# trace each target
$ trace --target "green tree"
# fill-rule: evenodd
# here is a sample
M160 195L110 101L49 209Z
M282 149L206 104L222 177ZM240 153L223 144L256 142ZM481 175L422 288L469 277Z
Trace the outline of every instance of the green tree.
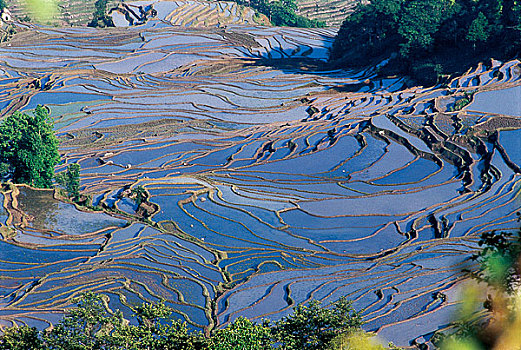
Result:
M207 339L199 332L195 332L189 333L186 323L178 320L171 320L172 309L168 307L162 302L154 304L144 303L136 309L137 326L122 323L118 323L114 329L110 334L109 339L110 349L117 350L195 350L207 349ZM170 320L170 323L166 323L165 320Z
M483 284L469 284L465 286L461 305L457 314L457 320L446 330L442 333L436 333L432 338L433 343L442 350L463 349L475 350L488 349L521 349L521 338L518 333L521 328L521 301L519 297L519 282L521 278L521 230L515 235L511 232L484 232L478 244L484 248L472 258L479 263L477 271L468 271L471 277L484 284L488 287L483 288ZM486 300L481 299L482 294L487 294ZM483 313L483 307L488 311L484 317Z
M52 180L54 176L54 168L61 158L58 152L58 140L55 135L53 129L53 122L44 106L38 105L32 116L18 111L9 116L1 122L0 127L0 168L3 172L2 175L9 178L18 183L24 183L41 188L48 188L52 187Z
M405 74L423 84L436 82L436 73L432 68L443 67L443 74L463 72L470 66L484 60L486 56L507 60L517 57L521 54L521 2L517 0L372 0L367 4L360 4L356 9L343 23L338 33L332 48L330 58L336 66L358 67L377 64L388 58L387 64L381 67L379 73L388 75ZM471 58L468 52L479 45L486 49ZM428 74L422 73L421 65L428 68Z
M308 19L308 18L301 16L296 13L298 9L297 2L294 0L252 0L248 1L244 0L233 0L242 5L249 6L268 17L272 24L278 26L305 27L307 28L312 27L324 27L325 23L321 21Z
M120 314L112 315L108 313L104 306L102 297L91 292L86 292L78 300L77 307L70 310L58 324L49 332L42 334L46 349L59 350L95 350L102 349L110 343L107 339L107 335L112 329L120 327L124 322Z
M343 298L325 308L321 307L319 302L313 301L307 306L300 305L295 308L292 314L273 324L266 320L261 324L256 324L245 318L240 317L225 328L217 330L210 338L204 337L201 332L189 332L186 322L171 319L173 310L162 302L156 303L145 303L135 308L136 326L123 319L121 312L109 312L102 296L87 292L76 299L77 303L51 331L38 331L34 328L24 327L14 327L6 329L0 337L0 350L173 350L269 350L275 348L282 350L304 350L308 349L335 350L381 350L386 349L373 340L373 334L368 334L359 329L362 324L360 315L352 309L352 304Z
M479 12L478 16L473 20L469 27L466 39L473 43L475 49L477 42L486 42L489 37L489 24L487 19L483 13Z
M113 27L115 26L111 17L107 15L107 6L108 0L97 0L95 4L95 10L93 14L93 19L88 24L89 27L98 27L102 28L107 27Z
M475 278L490 285L501 289L505 291L509 294L514 294L517 290L518 281L521 274L521 267L517 264L521 255L521 231L517 231L517 237L511 232L501 232L497 233L493 231L483 233L478 245L485 247L477 254L473 255L472 259L479 263L479 268L477 272L470 274Z
M379 343L375 338L374 334L361 331L355 331L353 332L341 334L333 339L330 343L326 349L329 350L397 350L404 350L393 345L393 343L389 343L387 347Z
M445 0L412 0L407 2L403 10L400 21L398 31L404 40L400 51L403 56L408 56L411 52L415 55L432 49L434 42L434 33L436 33L444 18Z
M25 350L29 349L34 350L45 350L43 343L39 336L38 329L25 326L21 327L14 327L5 329L0 339L0 350Z
M276 340L281 343L281 349L286 350L321 350L326 348L331 342L334 339L341 334L359 331L363 323L361 315L352 308L352 303L344 297L333 303L330 308L321 307L319 301L311 301L308 306L302 305L298 305L294 310L292 314L276 322L273 330Z
M227 350L232 349L243 350L268 350L273 349L272 344L270 328L266 325L262 325L256 324L243 317L240 317L225 328L217 330L213 336L211 337L209 349L212 350Z
M504 8L502 13L503 17L502 21L507 31L510 35L513 40L519 41L520 37L519 35L521 32L521 1L517 0L508 0L510 1L505 1Z
M64 187L68 194L69 198L71 198L75 201L78 200L80 193L79 188L80 190L80 165L75 163L76 164L70 164L67 168L67 170L56 175L56 180L60 185Z

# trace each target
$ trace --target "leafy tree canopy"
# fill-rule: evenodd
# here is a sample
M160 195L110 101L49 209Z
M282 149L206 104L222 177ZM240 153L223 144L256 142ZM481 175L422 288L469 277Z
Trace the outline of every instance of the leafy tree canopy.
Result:
M435 333L431 340L442 350L463 349L475 350L488 349L521 349L521 339L519 332L521 325L521 312L519 290L521 275L521 230L515 234L511 232L486 232L482 234L479 245L484 247L472 258L479 263L477 271L468 271L471 277L477 280L479 284L467 284L463 290L462 302L457 313L457 320L442 332ZM519 222L521 213L517 213Z
M352 309L351 303L344 298L326 308L321 307L319 302L313 301L307 306L298 305L292 314L273 324L267 319L261 324L257 324L241 316L224 328L216 330L209 338L199 332L189 331L186 323L171 318L172 310L162 302L151 304L143 304L134 309L138 325L133 325L123 319L121 312L108 312L106 302L102 296L88 291L77 300L77 307L72 309L64 318L49 331L39 331L35 328L23 327L7 328L0 337L0 350L174 350L263 350L278 349L282 350L305 349L337 350L360 349L360 343L367 350L383 350L387 349L371 340L373 336L360 330L362 323L360 315Z
M210 347L209 345L210 350L246 349L251 350L269 350L273 349L272 345L271 332L270 328L265 325L256 324L243 317L240 317L227 327L216 331L209 341Z
M0 124L0 169L2 177L11 179L17 183L23 183L42 188L51 188L54 175L54 168L61 158L58 152L58 146L59 142L54 133L52 119L49 117L47 109L39 104L32 115L27 114L17 111L3 120Z
M311 301L309 305L298 305L294 310L293 314L283 318L275 323L274 332L278 341L282 344L280 349L287 350L318 350L323 349L338 335L359 330L363 323L361 315L352 308L352 303L344 298L343 298L332 304L330 308L322 308L319 301Z
M486 42L489 36L489 24L487 19L483 13L480 11L476 19L472 21L467 34L466 39L473 43L480 42Z

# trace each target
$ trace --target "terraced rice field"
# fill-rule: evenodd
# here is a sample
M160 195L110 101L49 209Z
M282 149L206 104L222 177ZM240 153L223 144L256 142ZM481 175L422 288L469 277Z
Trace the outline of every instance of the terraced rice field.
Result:
M107 4L107 10L116 9L119 3L123 2L131 7L135 14L139 15L138 6L151 6L158 11L158 19L164 20L173 24L188 27L221 26L231 24L244 24L269 23L268 19L262 15L256 18L254 10L248 7L240 6L230 1L206 0L148 0L142 1L124 0L120 1L110 0ZM348 14L353 11L358 2L351 0L320 0L316 1L298 0L298 13L306 17L325 21L328 26L339 26ZM92 20L96 0L58 0L58 15L50 24L66 26L84 26ZM30 9L25 6L24 0L6 0L9 9L16 17L23 18L27 15L34 20L35 16ZM113 16L117 26L127 26L128 22L123 14L117 12Z
M235 2L194 0L161 0L139 1L126 0L122 1L110 0L107 4L107 10L112 13L116 26L127 26L128 22L122 12L113 11L119 7L120 2L124 3L130 7L135 15L140 16L139 6L145 8L150 6L157 10L157 18L176 25L188 27L203 27L233 24L243 24L270 23L262 14L257 18L251 8L237 5ZM49 24L64 26L86 26L92 19L96 0L58 0L58 15ZM6 0L9 9L17 18L24 18L27 14L34 22L35 14L25 4L25 0Z
M235 2L217 1L187 1L157 0L155 1L139 1L135 2L131 1L126 2L132 9L140 6L145 7L149 6L154 8L157 12L156 18L170 23L175 26L194 27L200 27L221 26L229 24L256 24L254 10L248 7L240 6ZM113 16L116 26L128 26L129 24L124 15L116 12Z
M74 162L80 163L83 189L101 210L90 211L53 199L53 192L15 186L3 193L0 294L0 323L5 326L23 323L44 327L58 319L71 304L71 297L90 289L107 295L108 307L132 315L131 307L139 302L166 299L191 326L199 329L223 326L238 316L278 319L298 304L314 298L328 303L345 294L365 314L366 328L404 347L446 325L457 305L458 287L481 232L518 228L521 108L514 102L521 92L520 61L479 65L444 87L405 87L402 79L377 79L372 68L364 71L319 71L317 62L326 59L335 31L229 25L226 29L187 29L155 19L142 26L108 29L30 27L0 47L0 104L3 116L16 109L31 110L39 103L49 106L61 144L64 162L57 171ZM150 193L149 220L142 220L125 192L141 185ZM455 102L473 91L473 101L460 111L453 111Z
M356 7L359 3L367 3L370 1L364 0L297 0L298 10L299 14L307 18L320 20L325 22L327 26L340 26L345 19Z

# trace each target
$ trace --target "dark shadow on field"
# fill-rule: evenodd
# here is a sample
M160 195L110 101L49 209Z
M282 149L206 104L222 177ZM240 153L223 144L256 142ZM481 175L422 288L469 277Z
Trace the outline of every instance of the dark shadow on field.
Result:
M325 80L316 83L325 87L328 91L340 93L349 93L378 91L382 85L383 80L388 79L397 79L401 77L400 75L379 75L376 66L370 65L348 69L339 68L337 63L316 59L304 57L296 58L268 58L248 59L244 61L244 67L268 67L281 71L285 74L300 75L311 75L326 78L330 80L326 85ZM402 81L402 89L414 86L414 81L410 80L406 75Z
M301 75L308 75L321 76L325 78L337 79L346 79L353 78L354 81L348 84L342 84L340 81L336 82L332 80L329 89L339 92L355 92L360 90L361 88L370 84L368 78L376 72L371 66L350 70L341 69L327 61L304 57L298 57L296 58L268 58L248 59L245 63L245 67L267 67L282 71L284 74Z
M330 73L324 73L331 69L329 63L323 60L304 57L299 57L295 58L260 58L255 60L252 66L259 66L270 67L281 70L288 73L315 74L332 74Z

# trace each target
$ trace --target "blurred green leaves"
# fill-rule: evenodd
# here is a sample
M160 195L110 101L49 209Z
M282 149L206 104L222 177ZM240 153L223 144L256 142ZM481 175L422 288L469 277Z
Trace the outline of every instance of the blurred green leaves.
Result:
M479 263L477 271L470 272L470 276L478 283L465 282L456 321L442 333L436 333L431 341L442 350L482 350L486 349L499 350L521 350L521 292L520 288L521 274L521 230L515 236L513 232L492 232L483 233L479 242L482 250L472 258Z
M462 350L483 350L483 348L476 340L472 339L463 339L453 338L449 338L441 345L440 349L445 350L455 349Z

